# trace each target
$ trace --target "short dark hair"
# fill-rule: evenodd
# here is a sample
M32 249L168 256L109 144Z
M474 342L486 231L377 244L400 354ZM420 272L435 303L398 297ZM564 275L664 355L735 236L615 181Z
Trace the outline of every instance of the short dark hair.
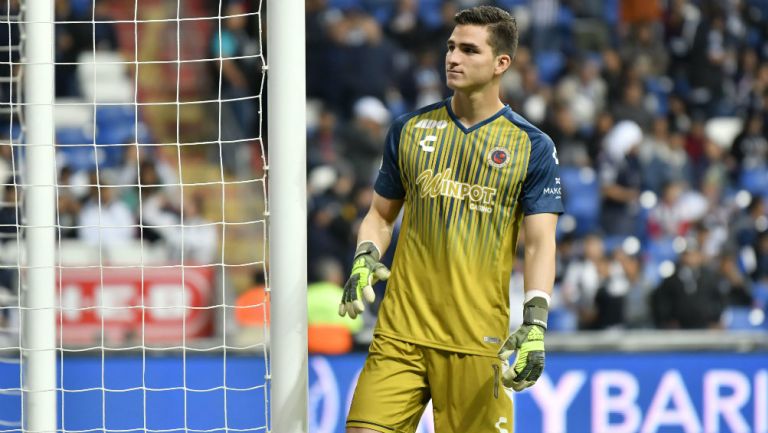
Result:
M502 53L507 54L514 59L518 43L518 30L516 20L511 14L504 10L493 6L478 6L460 11L455 15L454 20L457 25L473 25L488 26L489 34L489 44L492 48L495 55Z

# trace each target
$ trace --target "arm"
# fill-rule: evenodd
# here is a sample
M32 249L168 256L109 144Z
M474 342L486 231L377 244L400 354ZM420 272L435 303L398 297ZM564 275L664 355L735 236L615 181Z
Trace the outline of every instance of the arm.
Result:
M543 338L547 325L547 312L555 274L555 231L558 215L554 213L534 213L523 218L523 228L525 236L525 258L524 269L525 303L523 307L523 323L513 334L509 336L499 351L499 358L512 364L503 371L502 381L505 386L520 391L533 385L541 375L544 367L544 345ZM516 351L516 356L512 361L511 357Z
M551 295L555 274L556 250L555 234L558 215L550 213L541 213L527 216L523 219L523 227L525 238L524 284L526 294L525 298L526 302L536 296L544 297L548 302Z
M382 257L389 246L393 232L394 223L404 202L403 200L396 200L385 198L374 191L371 207L361 223L358 235L358 245L366 241L372 242L377 248Z
M630 203L636 201L639 194L637 190L633 188L626 187L615 184L610 184L602 187L602 192L603 196L618 202L625 203Z
M344 292L339 309L339 314L343 317L346 313L353 319L366 309L361 298L372 304L375 300L375 293L372 286L378 281L388 279L390 272L379 260L389 245L392 236L394 223L403 204L403 199L388 199L375 192L374 194L371 207L362 222L358 235L358 244L355 254L351 275L344 287Z

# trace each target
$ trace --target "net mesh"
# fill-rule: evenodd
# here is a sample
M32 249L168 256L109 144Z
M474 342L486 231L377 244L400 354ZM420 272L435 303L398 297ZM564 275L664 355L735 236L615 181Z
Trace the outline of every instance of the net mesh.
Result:
M259 1L149 0L72 0L55 2L55 45L56 97L54 105L56 152L56 276L57 407L58 430L67 432L268 431L268 310L265 153L262 129L263 54L262 29L263 7ZM25 424L25 368L21 320L30 268L25 257L41 246L27 244L23 208L28 187L24 165L25 134L36 122L24 116L25 10L33 0L5 1L0 12L1 95L0 192L0 431L22 431Z

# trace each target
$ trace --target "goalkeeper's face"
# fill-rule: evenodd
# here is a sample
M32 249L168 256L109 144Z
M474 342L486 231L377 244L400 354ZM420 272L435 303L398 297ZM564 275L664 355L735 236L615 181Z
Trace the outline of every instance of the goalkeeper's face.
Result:
M480 25L456 25L447 43L446 62L446 79L448 87L456 91L471 91L483 88L493 82L494 78L499 77L509 66L510 60L508 55L495 55L489 41L488 27Z

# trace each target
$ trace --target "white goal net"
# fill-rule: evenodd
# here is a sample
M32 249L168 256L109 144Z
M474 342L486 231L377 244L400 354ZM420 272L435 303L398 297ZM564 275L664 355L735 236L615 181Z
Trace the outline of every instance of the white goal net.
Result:
M269 431L269 395L267 239L266 161L262 123L264 79L263 8L259 0L5 0L0 15L0 432L42 431L29 419L41 416L38 396L55 394L55 408L45 413L61 432L166 432ZM34 301L34 277L41 269L32 259L53 249L53 308L40 307ZM47 3L53 6L53 43L44 54L35 51L29 29L41 24L33 7ZM56 145L51 168L31 160L36 143L32 136L51 122ZM41 227L30 213L36 189L53 191L53 223ZM36 353L55 352L55 381L41 387L39 378L52 373L34 361ZM55 72L55 83L32 82L41 55L53 59L47 66ZM55 312L55 325L46 331L29 320L43 309ZM42 348L28 342L47 331L56 348ZM52 227L54 242L48 246L30 232ZM33 107L51 107L52 121L36 117ZM34 183L37 172L52 173L53 184Z

